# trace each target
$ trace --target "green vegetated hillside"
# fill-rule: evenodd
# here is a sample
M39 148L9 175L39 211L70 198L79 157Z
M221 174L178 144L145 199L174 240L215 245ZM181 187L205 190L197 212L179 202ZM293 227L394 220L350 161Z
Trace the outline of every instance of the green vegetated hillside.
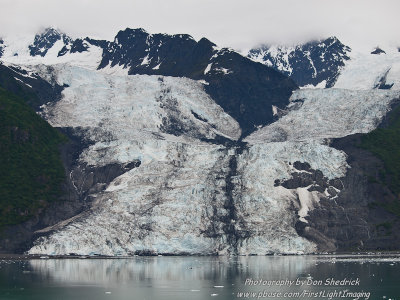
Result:
M31 106L37 106L40 104L40 100L33 90L33 89L24 84L20 81L16 80L15 73L9 68L5 66L0 64L0 87L6 90L23 99L23 102Z
M388 117L388 126L383 128L379 128L365 135L361 139L361 147L371 152L382 160L385 167L379 170L379 177L378 179L379 183L386 185L397 197L396 201L392 201L383 205L387 210L400 216L400 106L391 111Z
M35 100L36 96L22 85L15 83L7 76L0 76L0 208L0 229L6 225L17 224L27 220L38 213L51 202L56 200L61 191L61 185L65 177L64 170L59 151L59 145L66 141L65 137L41 118L35 112L27 103ZM13 92L6 90L7 86L13 86Z

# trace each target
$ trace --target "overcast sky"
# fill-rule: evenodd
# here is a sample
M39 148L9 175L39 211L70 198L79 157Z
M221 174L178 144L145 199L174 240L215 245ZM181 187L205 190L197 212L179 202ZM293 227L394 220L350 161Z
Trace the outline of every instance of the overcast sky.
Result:
M108 39L112 39L120 29L141 27L151 33L187 33L198 39L204 36L221 46L227 46L240 50L246 49L260 43L276 43L291 44L314 38L336 35L345 43L372 46L391 43L395 46L400 46L400 0L244 0L149 0L145 1L127 0L0 0L0 36L6 36L10 34L33 33L45 27L52 26L59 28L74 38L88 36Z

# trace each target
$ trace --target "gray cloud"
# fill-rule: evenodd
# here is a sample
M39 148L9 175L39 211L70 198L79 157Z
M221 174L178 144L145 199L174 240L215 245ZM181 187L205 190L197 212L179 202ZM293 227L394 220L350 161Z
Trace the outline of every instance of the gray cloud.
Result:
M83 36L94 36L100 38L112 39L119 30L128 27L134 28L141 27L152 33L188 33L198 39L204 36L221 46L228 46L238 49L245 49L259 43L277 43L291 44L314 38L336 35L347 43L373 46L384 43L400 44L400 18L396 15L400 10L400 0L337 0L333 1L323 0L195 0L155 0L139 1L117 0L110 1L102 0L0 0L0 35L6 35L24 33L34 33L44 27L51 26L57 27L74 37Z

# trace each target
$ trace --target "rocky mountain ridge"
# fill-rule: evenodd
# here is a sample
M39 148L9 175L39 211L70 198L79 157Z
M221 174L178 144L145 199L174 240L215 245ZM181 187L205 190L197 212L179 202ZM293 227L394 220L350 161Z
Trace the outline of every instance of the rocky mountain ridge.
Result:
M231 49L220 48L205 38L197 42L188 35L149 34L142 29L126 29L117 33L113 41L96 40L89 38L73 40L65 34L50 28L35 36L33 43L20 48L16 53L14 49L8 51L6 43L3 61L29 64L42 63L46 64L69 63L97 69L106 73L159 75L190 78L202 82L206 91L219 105L239 122L244 132L251 132L258 126L266 124L274 120L270 104L283 108L287 104L291 91L297 88L294 82L270 68L266 68L247 59ZM27 54L26 48L30 49Z
M293 79L300 86L306 88L329 88L333 87L351 89L390 89L393 85L397 85L398 90L399 67L397 50L393 47L387 46L386 51L378 47L374 48L369 51L361 50L357 48L353 49L349 46L342 43L338 38L333 36L326 39L312 41L302 44L292 46L264 45L258 46L248 51L247 56L252 59L271 67L279 71Z
M252 49L248 52L248 57L279 70L286 75L290 77L300 86L310 85L317 86L321 84L328 88L333 87L341 70L344 66L346 61L350 60L349 54L351 51L350 47L344 45L335 37L331 37L327 39L319 41L313 41L292 47L276 46L270 46L264 45L260 47Z

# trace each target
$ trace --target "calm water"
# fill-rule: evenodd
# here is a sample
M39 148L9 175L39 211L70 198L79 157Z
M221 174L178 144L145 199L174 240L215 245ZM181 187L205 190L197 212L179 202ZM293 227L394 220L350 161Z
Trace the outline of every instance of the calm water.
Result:
M150 300L157 299L170 300L187 299L191 300L202 299L374 299L400 299L400 257L371 258L366 257L362 258L347 256L328 257L324 256L278 256L254 257L138 257L126 259L52 259L6 260L0 261L0 300L26 299L33 300L62 300L143 299ZM353 279L354 285L331 286L333 280Z

